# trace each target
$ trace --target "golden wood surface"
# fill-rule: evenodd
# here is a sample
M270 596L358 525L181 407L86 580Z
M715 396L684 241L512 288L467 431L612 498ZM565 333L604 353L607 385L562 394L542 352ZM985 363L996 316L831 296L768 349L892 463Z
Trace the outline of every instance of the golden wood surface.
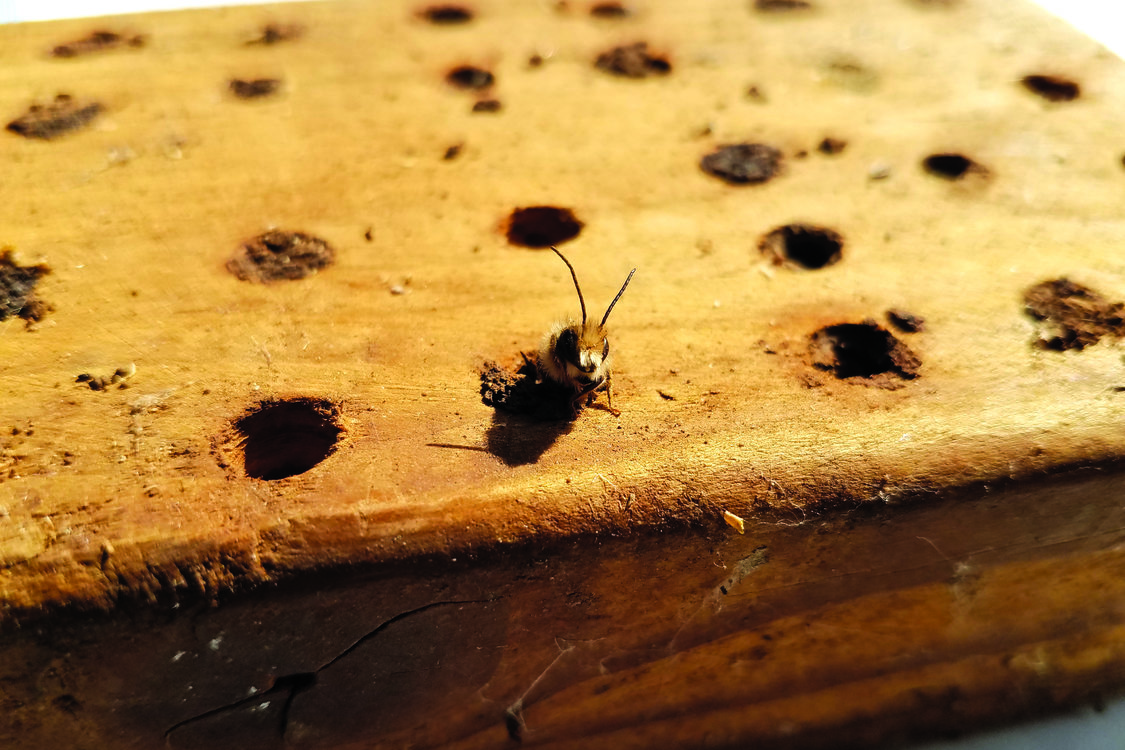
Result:
M588 4L475 2L470 23L433 25L408 4L348 2L187 12L0 27L0 110L11 120L63 93L77 106L101 105L91 122L49 141L3 132L0 157L6 164L0 225L19 265L49 265L36 294L54 308L39 322L0 322L0 621L12 629L72 612L205 602L316 572L427 561L440 572L456 560L666 530L669 559L683 563L694 529L729 537L723 511L743 517L762 537L732 559L770 542L773 525L965 488L1115 460L1122 456L1121 352L1110 339L1080 351L1052 352L1034 346L1041 327L1022 308L1026 288L1064 276L1116 300L1125 297L1120 251L1125 67L1107 52L1019 2L865 0L772 14L735 1L694 4L643 2L625 19L594 18ZM612 317L616 416L590 407L572 423L530 423L481 404L478 373L489 359L512 367L558 315L576 312L567 270L550 253L509 244L504 223L517 207L568 207L584 226L564 247L594 308L604 306L630 267L640 269ZM822 327L873 318L920 359L914 377L838 378L817 366L809 337ZM241 245L275 226L323 238L335 262L302 280L252 283L228 270ZM773 228L797 222L830 228L843 238L842 259L817 271L771 264L758 245ZM768 143L782 153L781 173L764 184L732 186L700 169L700 160L721 144ZM276 480L250 477L282 451L286 429L340 433L331 453L307 472ZM1070 671L1090 674L1120 658L1117 630L1051 629L1064 604L1044 603L1044 629L1002 647L1078 649L1071 637L1099 638L1107 656ZM1060 569L1111 556L1116 503L1102 497L1087 510L1097 517ZM672 68L637 80L594 66L608 49L641 41ZM49 52L105 27L123 35L119 46L60 59ZM1079 82L1078 98L1053 102L1020 84L1033 73ZM976 164L955 181L928 174L921 164L931 154L964 154ZM265 402L290 399L313 405L256 428L239 421ZM477 94L452 87L445 76L462 64L491 70L496 83ZM743 715L709 703L730 742L761 735ZM923 331L903 334L884 320L891 307L924 317ZM890 565L913 565L928 534L898 525L913 546ZM280 80L264 97L241 99L233 81ZM270 22L301 31L277 44L252 43ZM1105 583L1064 577L1067 597ZM817 150L828 135L847 143L840 154ZM499 100L499 111L471 111L480 97ZM963 684L997 684L986 668ZM713 643L699 664L727 658ZM1034 559L1058 552L1027 541ZM508 740L473 734L466 746ZM702 735L681 723L685 747ZM572 695L556 718L585 703ZM564 732L539 741L578 741Z

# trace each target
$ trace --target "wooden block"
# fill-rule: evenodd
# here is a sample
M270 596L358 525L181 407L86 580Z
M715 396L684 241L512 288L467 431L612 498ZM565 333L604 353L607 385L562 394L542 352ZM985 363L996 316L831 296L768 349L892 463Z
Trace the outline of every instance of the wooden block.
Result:
M469 7L349 2L182 12L0 28L4 245L0 333L0 629L7 747L96 741L99 747L205 747L235 737L240 747L493 746L817 745L884 741L976 726L1089 700L1121 687L1120 476L1104 470L1122 457L1120 220L1125 74L1120 60L1020 2L873 0L803 3L524 3L481 0ZM555 319L578 314L573 285L551 242L572 261L593 318L638 268L611 317L614 416L603 393L575 418L539 420L482 403L512 383L539 397L515 372ZM530 410L566 413L565 398Z

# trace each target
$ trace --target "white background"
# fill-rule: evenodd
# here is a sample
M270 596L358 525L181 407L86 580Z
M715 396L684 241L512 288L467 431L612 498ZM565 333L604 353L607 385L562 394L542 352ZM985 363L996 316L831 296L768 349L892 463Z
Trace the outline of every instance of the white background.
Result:
M1089 710L1070 716L971 737L960 741L927 745L915 750L1125 750L1125 700L1118 700L1101 713ZM75 0L0 0L0 23L47 20L59 18L94 16L205 6L264 4L270 0L242 0L238 3L219 0L102 0L98 2L82 2ZM1125 0L1028 0L1036 3L1100 42L1125 59Z
M216 0L102 0L98 2L85 2L78 0L0 0L0 22L14 22L101 15L204 6L264 4L268 0L242 0L235 2ZM1097 39L1121 57L1125 57L1125 0L1030 0L1066 20L1080 30Z

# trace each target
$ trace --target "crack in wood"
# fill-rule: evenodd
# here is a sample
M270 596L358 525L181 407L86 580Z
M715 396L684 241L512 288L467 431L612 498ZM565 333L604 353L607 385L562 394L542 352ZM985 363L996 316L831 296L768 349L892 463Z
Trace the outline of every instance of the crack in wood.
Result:
M386 620L353 642L335 656L311 672L296 672L278 677L268 690L206 711L178 722L164 732L165 747L172 747L172 735L179 730L204 720L231 712L252 704L266 701L272 696L285 695L278 722L278 735L283 741L288 730L290 711L294 701L299 694L310 691L316 686L318 675L350 655L361 646L379 635L391 626L403 620L439 607L470 604L486 604L496 599L470 599L437 601L403 612Z

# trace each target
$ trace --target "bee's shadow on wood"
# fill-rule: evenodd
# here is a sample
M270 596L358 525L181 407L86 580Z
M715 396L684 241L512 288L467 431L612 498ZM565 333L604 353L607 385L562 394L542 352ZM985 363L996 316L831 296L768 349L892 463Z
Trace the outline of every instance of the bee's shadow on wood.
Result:
M526 355L521 366L513 371L492 362L486 362L480 373L482 402L494 408L492 422L485 435L485 449L509 466L517 466L535 463L558 439L573 429L575 415L570 405L573 392L548 380L540 380L533 360Z
M540 422L507 416L498 412L494 415L493 420L485 435L487 451L501 459L507 466L518 466L536 463L539 459L555 442L561 436L570 432L573 427L572 421Z

